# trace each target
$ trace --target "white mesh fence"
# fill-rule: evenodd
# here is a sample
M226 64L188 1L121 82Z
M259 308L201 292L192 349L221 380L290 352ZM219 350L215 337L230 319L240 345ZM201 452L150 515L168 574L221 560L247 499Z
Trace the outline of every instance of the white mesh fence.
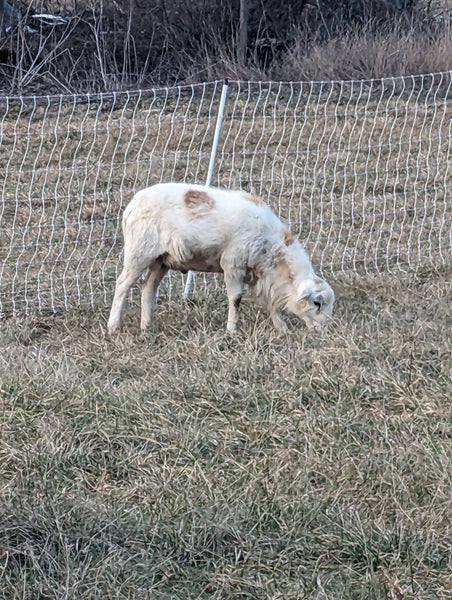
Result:
M211 185L251 190L268 202L304 243L318 272L331 280L349 271L364 274L441 266L450 260L452 241L452 207L451 198L452 72L368 81L302 83L230 82ZM206 84L136 92L53 97L0 98L0 313L56 310L82 305L103 306L110 303L122 256L121 214L136 190L160 181L206 182L223 81ZM171 277L164 286L169 294L182 292L182 276ZM204 276L195 278L198 291L212 282Z

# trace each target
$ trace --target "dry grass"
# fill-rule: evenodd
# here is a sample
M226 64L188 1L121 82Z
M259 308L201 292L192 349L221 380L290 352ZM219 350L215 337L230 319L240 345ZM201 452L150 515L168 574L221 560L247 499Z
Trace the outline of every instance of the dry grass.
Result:
M307 47L301 36L297 38L275 67L276 74L283 80L289 79L296 80L337 79L341 80L395 76L443 72L451 69L452 43L452 34L450 20L436 31L423 31L417 28L402 27L396 22L381 30L372 23L332 38L323 43L315 44Z
M450 248L450 108L448 86L429 87L436 81L423 80L424 86L400 89L365 85L261 86L259 103L252 83L229 101L215 183L253 189L269 200L307 243L316 264L336 276L337 307L331 328L314 338L293 321L288 335L277 335L256 308L244 305L242 332L233 339L224 332L226 304L220 289L186 304L161 298L154 332L138 334L138 308L128 308L123 334L106 338L105 325L120 252L119 215L134 189L160 179L204 180L216 112L207 98L172 95L166 98L123 96L86 104L34 99L9 104L1 123L2 142L8 150L0 155L2 181L0 269L2 314L0 334L0 600L180 599L353 600L447 600L452 593L451 566L451 291ZM393 268L398 275L374 277L371 272ZM35 314L20 321L10 316L13 310ZM412 267L418 272L401 275L399 269ZM350 278L351 268L365 276Z
M0 444L1 524L0 529L0 598L7 600L57 598L246 599L448 599L451 591L451 428L452 361L450 339L451 271L426 271L415 276L349 280L336 284L338 299L335 319L327 331L314 337L294 322L288 335L277 335L257 308L245 304L240 335L232 338L223 331L226 308L224 297L216 292L187 305L177 302L159 304L155 330L144 337L138 334L138 309L128 310L124 332L110 339L104 335L107 312L70 312L55 317L3 321L0 334L1 427Z

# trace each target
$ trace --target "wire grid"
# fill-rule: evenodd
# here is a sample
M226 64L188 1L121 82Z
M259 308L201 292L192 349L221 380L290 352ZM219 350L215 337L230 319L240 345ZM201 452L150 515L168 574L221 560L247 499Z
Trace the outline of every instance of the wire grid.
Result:
M303 241L319 274L332 279L349 272L366 274L416 269L423 265L437 266L450 261L452 241L452 207L449 196L452 119L451 72L378 80L338 82L230 82L212 185L249 190L261 196ZM109 305L122 259L121 215L124 207L137 190L160 181L205 182L223 81L143 91L89 95L0 98L0 176L3 181L0 198L0 313L56 311L82 305L102 306ZM164 292L179 295L183 284L182 275L166 279ZM218 282L210 276L196 276L194 290L201 291Z
M452 210L450 199L451 180L450 169L452 121L452 103L451 72L367 81L274 83L235 82L230 92L227 113L224 117L223 143L218 155L216 185L248 189L263 197L300 237L321 274L333 279L346 272L369 274L417 269L422 265L440 265L450 261Z
M109 303L122 260L121 216L124 208L137 190L160 181L182 180L205 181L222 82L208 84L143 91L95 95L21 98L2 98L3 118L0 124L0 171L3 182L0 211L0 312L47 312L85 305L100 306ZM170 279L165 283L168 294L182 285L181 276Z

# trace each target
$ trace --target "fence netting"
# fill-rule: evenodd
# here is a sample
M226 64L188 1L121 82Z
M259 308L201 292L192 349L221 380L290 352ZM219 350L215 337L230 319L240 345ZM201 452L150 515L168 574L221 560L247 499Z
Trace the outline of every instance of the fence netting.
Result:
M305 245L319 274L331 280L349 272L361 274L414 270L422 266L439 266L450 260L452 242L451 163L452 106L452 72L366 81L328 82L229 82L212 185L244 189L262 196ZM104 306L110 303L122 258L121 215L135 191L163 180L205 183L223 82L217 82L141 91L85 95L0 98L0 313L57 310L83 305ZM177 295L183 287L182 276L166 278L164 292ZM211 277L196 276L195 292L212 285Z

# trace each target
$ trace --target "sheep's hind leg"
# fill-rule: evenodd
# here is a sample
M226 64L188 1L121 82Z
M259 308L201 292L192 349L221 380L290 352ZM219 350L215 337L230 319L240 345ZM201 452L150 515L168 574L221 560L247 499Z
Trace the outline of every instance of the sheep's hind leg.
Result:
M109 332L112 333L119 329L121 320L121 315L127 294L134 283L138 280L144 269L142 266L136 266L132 267L125 267L118 278L116 285L114 297L107 327Z
M152 320L156 297L158 287L164 276L168 272L168 268L160 263L149 268L144 286L142 290L141 303L141 330L143 331L148 327Z

